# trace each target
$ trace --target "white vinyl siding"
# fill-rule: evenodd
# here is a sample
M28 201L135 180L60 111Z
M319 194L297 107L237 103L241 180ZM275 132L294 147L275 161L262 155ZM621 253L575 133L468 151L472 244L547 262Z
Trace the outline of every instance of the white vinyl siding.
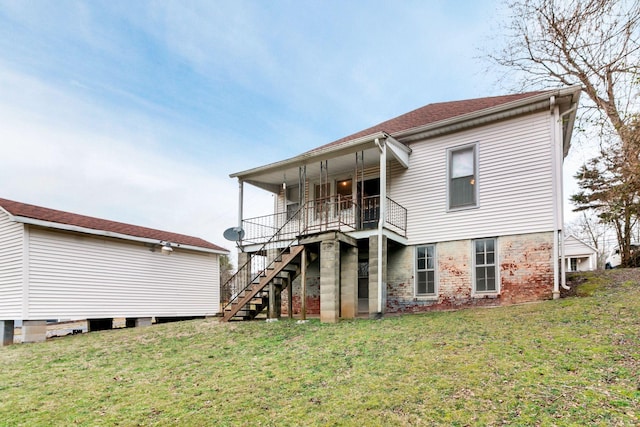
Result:
M184 250L177 248L169 255L163 254L159 247L153 252L143 243L46 230L31 226L30 233L28 314L26 318L34 320L52 318L81 318L214 315L219 309L219 274L218 255Z
M551 136L550 122L548 112L541 112L423 141L412 143L411 165L409 169L393 166L391 172L391 182L389 196L408 210L407 236L411 245L431 241L448 241L483 237L487 235L509 235L548 231L553 230L553 202ZM477 152L478 208L452 211L447 211L447 149L475 143Z
M24 232L23 225L11 221L6 213L0 209L0 319L5 320L20 319L22 314L23 252L23 236Z

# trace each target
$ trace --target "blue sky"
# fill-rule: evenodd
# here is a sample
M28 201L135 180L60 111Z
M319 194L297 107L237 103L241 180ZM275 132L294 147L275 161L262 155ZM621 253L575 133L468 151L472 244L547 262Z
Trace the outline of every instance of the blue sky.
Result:
M494 37L501 11L499 1L201 1L0 1L0 197L125 222L194 235L232 249L233 244L223 240L221 231L237 223L237 183L228 174L289 157L429 103L494 95L505 93L479 58L487 45L501 42ZM271 195L247 188L245 207L248 214L267 214L273 209Z

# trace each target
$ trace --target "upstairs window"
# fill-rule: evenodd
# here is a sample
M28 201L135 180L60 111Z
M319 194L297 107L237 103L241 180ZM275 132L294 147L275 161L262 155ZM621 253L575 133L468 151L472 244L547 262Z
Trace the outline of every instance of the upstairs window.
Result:
M448 150L448 208L452 210L477 206L477 170L476 144Z

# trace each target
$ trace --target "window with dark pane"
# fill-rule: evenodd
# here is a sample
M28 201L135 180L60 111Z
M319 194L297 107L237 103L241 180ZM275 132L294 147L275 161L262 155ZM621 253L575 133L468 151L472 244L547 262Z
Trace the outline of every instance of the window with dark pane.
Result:
M470 146L459 149L449 151L449 189L449 208L452 209L476 206L476 186L477 182L476 175L476 153L475 146Z
M475 288L476 292L492 292L496 291L496 281L495 252L496 239L480 239L474 241L475 255Z
M416 289L416 294L421 295L435 295L435 245L428 245L426 246L420 246L416 248L417 254L416 258L417 262Z

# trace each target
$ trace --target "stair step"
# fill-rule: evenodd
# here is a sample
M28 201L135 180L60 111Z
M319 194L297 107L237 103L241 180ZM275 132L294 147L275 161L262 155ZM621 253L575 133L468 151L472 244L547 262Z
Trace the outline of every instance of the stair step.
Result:
M301 246L291 246L284 251L272 262L270 266L261 271L258 276L253 276L253 282L236 297L235 301L225 309L225 314L223 318L226 321L252 319L262 316L266 317L265 308L268 304L268 292L263 288L271 282L278 291L282 292L286 285L300 273L300 266L302 261L298 256L304 248ZM265 251L262 255L267 255Z

